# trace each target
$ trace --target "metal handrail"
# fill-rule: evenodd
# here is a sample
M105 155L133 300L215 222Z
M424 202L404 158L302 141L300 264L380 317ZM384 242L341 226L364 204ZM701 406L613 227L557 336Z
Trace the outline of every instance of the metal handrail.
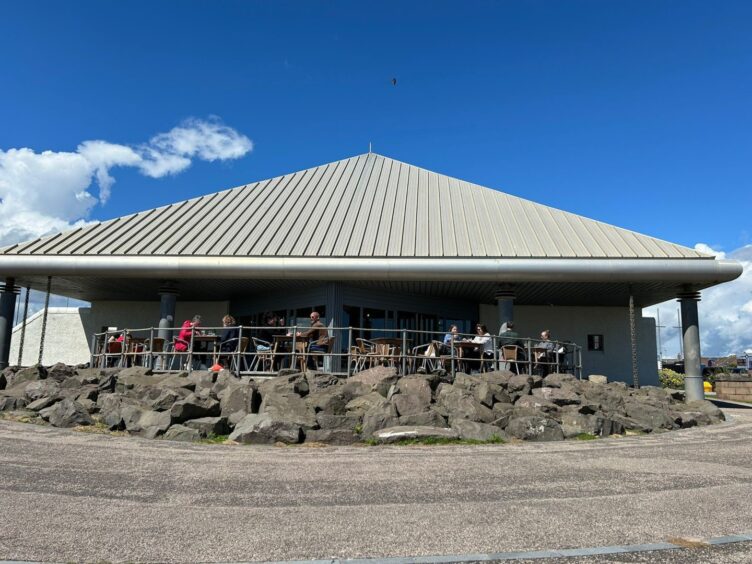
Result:
M166 358L186 358L187 369L190 373L195 367L194 358L210 356L215 362L223 357L230 361L228 367L234 365L237 377L242 373L268 375L275 373L275 366L288 365L295 368L302 354L307 362L307 350L298 351L300 327L296 325L275 327L238 325L230 327L198 327L193 330L187 351L169 350L165 342L161 352L153 352L153 346L159 327L130 329L126 328L92 334L91 366L107 366L115 360L120 367L129 363L128 341L143 339L145 353L141 357L147 367L157 371L170 371L171 367ZM378 364L391 364L404 374L427 358L426 353L416 354L414 342L422 341L428 343L436 341L449 349L448 354L442 355L436 350L437 364L451 363L443 368L454 377L459 368L470 369L475 365L482 369L489 362L494 369L508 365L499 350L512 339L498 335L487 335L493 342L493 359L484 359L482 349L478 359L464 357L459 344L474 339L478 334L462 333L453 334L448 345L443 345L443 336L448 332L394 328L368 328L348 326L348 327L322 327L335 337L335 349L315 356L346 361L346 367L336 373L349 377L358 370ZM554 340L550 341L553 354L535 360L533 350L540 339L519 337L512 340L524 344L525 360L516 359L516 363L525 365L530 376L537 370L560 370L563 364L578 378L582 378L582 347L573 342ZM247 335L250 343L256 333L272 331L291 337L289 350L273 342L271 371L246 370L254 365L248 358L256 354L256 349L241 351L242 338L238 338L236 351L221 351L218 331L237 328L239 336ZM388 340L388 352L379 359L374 354L363 360L360 351L354 351L355 334L370 336L370 341ZM217 337L212 350L197 350L194 338L199 332ZM115 339L117 335L124 335L121 355L107 354L107 343ZM346 349L342 349L343 339L337 338L347 332ZM571 356L571 364L562 362L562 356ZM183 327L174 327L167 330L178 331ZM159 357L164 360L160 363L156 362ZM134 354L131 362L137 362ZM484 346L478 343L480 350Z

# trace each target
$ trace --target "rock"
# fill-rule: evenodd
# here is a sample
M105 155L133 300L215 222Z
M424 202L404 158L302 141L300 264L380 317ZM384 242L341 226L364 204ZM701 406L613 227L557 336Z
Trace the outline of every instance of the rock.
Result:
M198 430L202 437L206 437L212 435L216 436L229 434L230 430L227 417L205 417L203 418L193 419L185 422L185 426L191 428Z
M324 412L320 412L316 414L316 419L318 424L321 429L329 430L334 429L341 429L354 432L357 427L361 426L362 422L362 418L354 415L335 415ZM309 435L306 432L306 437Z
M464 389L454 386L442 384L438 392L436 408L442 416L446 416L450 424L456 419L465 419L480 422L489 423L495 419L492 410L482 404L475 398L473 394Z
M572 405L581 403L581 397L569 388L553 387L540 387L532 390L532 396L542 398L558 406Z
M347 445L359 442L361 439L359 435L348 429L318 429L305 432L305 442L319 442L334 445Z
M428 411L399 417L398 424L401 426L419 426L446 427L447 425L446 419L434 409L429 409Z
M23 382L29 382L39 380L43 380L47 378L47 370L41 365L34 365L20 370L14 374L13 379L8 381L7 387L14 387Z
M62 363L56 363L47 370L47 378L55 381L60 383L67 379L76 375L76 370L72 367Z
M494 403L498 402L507 403L511 401L509 396L501 385L488 380L485 375L477 376L471 376L464 374L460 374L456 377L454 385L470 391L479 402L487 407L492 407ZM508 383L508 377L504 379ZM493 373L498 375L499 373Z
M124 429L132 433L137 433L143 430L141 422L143 416L146 411L143 407L131 404L125 404L120 408L120 413L122 420L122 425Z
M238 442L248 444L272 444L279 442L290 444L296 444L302 441L304 437L303 431L301 427L289 421L273 419L267 412L257 414L249 414L237 424L229 439Z
M563 383L570 383L578 380L572 374L551 373L546 376L543 380L543 386L554 388L560 388Z
M143 411L140 416L138 422L138 426L141 430L143 435L149 438L154 438L165 433L172 423L171 417L169 411Z
M410 426L395 426L376 431L373 435L373 438L382 443L386 444L398 442L403 440L416 439L459 439L459 433L453 429L445 428Z
M39 411L46 408L63 399L58 397L43 397L38 399L27 404L24 408L32 411Z
M228 417L234 413L239 412L249 413L258 412L261 403L261 399L255 386L249 382L244 383L236 381L229 384L218 392L218 396L220 404L220 412L222 416Z
M603 417L596 415L586 415L575 411L561 412L561 428L565 438L571 438L585 433L600 436L603 429Z
M280 371L280 376L265 380L259 386L259 391L263 400L268 395L274 394L277 395L297 395L303 397L309 393L309 386L304 374L297 372L290 374L282 375L284 371Z
M418 414L428 411L430 404L430 396L428 401L419 395L407 394L400 393L393 396L390 401L394 406L399 416L405 416Z
M342 381L336 376L326 373L312 372L308 372L304 375L308 384L309 394L319 391L326 390L332 387L337 387L342 386Z
M329 387L317 388L311 391L305 398L306 405L315 412L323 412L336 415L344 415L346 411L346 403L343 394L343 387L340 385L334 385Z
M622 423L616 419L608 417L603 419L601 431L600 436L607 437L616 434L622 434L624 431L624 427ZM616 417L621 417L619 416L613 416Z
M628 417L636 421L645 427L652 430L659 429L673 429L675 425L674 422L666 410L658 407L641 402L630 401L625 404L625 412Z
M98 385L98 389L102 392L114 392L117 382L117 373L113 372L109 372L105 371L105 373L100 379Z
M391 385L396 384L399 379L396 368L381 366L377 366L372 368L361 371L349 378L348 383L359 383L364 384L369 390L377 392L385 398Z
M507 391L513 399L528 395L533 387L533 377L528 375L515 375L509 378L507 385Z
M96 402L90 399L84 398L79 399L74 400L79 403L89 414L96 412Z
M712 402L704 400L698 400L693 402L681 403L672 406L676 411L683 412L700 412L705 414L714 422L724 421L725 417L722 411L715 405Z
M125 429L125 424L122 410L129 406L134 406L138 407L137 401L131 398L127 398L113 393L106 393L98 395L97 404L101 421L111 430L121 430ZM127 412L129 422L132 424L132 411Z
M191 394L183 400L174 403L170 409L172 420L177 423L181 423L188 420L204 417L211 417L220 415L220 403L216 400L206 397L200 397L195 394Z
M105 370L98 368L77 368L75 372L78 379L82 384L94 384L98 385L100 381L105 374Z
M28 401L23 395L19 397L5 394L0 396L0 411L12 411L22 409L27 405Z
M89 425L93 423L91 417L84 407L78 403L70 399L65 399L51 406L44 409L39 412L41 417L55 427L71 427Z
M206 395L211 395L210 393L215 383L219 373L202 370L195 370L188 375L187 379L194 383L194 390L197 391L206 390Z
M151 409L155 411L169 411L176 402L184 400L190 395L190 391L185 388L167 388L161 390L155 399L149 400L148 404Z
M490 423L502 429L506 427L514 412L514 406L510 403L496 403L493 408L492 411L494 419Z
M347 403L345 407L347 413L352 413L361 416L374 407L383 407L387 405L387 401L383 395L376 391L374 391L362 396L356 398Z
M432 388L427 378L422 376L408 376L400 379L396 384L396 393L401 395L414 396L423 404L427 405L431 403L432 395Z
M504 440L507 434L497 426L489 424L475 422L467 420L455 420L451 428L456 431L461 439L484 441Z
M608 380L607 376L592 374L588 376L588 381L593 383L596 384L607 384Z
M556 441L565 439L561 426L553 419L540 415L537 416L525 416L511 419L505 429L507 434L516 438L529 441Z
M555 404L539 396L523 396L515 403L515 407L519 408L523 408L531 410L536 410L543 413L554 413L558 411L558 406Z
M382 406L374 406L363 415L362 431L361 432L362 436L367 437L372 436L375 431L398 424L398 418L395 407L389 403Z
M604 411L608 413L615 413L620 411L624 404L624 391L615 386L611 383L606 385L592 384L583 388L583 396L587 401L582 403L589 403L598 405Z
M56 381L49 379L51 380L40 380L32 381L25 385L24 392L27 398L30 402L44 397L52 397L57 396L60 392L60 386Z
M243 382L242 380L238 380L230 371L224 369L217 373L215 381L212 388L213 393L215 397L219 397L220 393L226 388L231 385L238 384Z
M199 431L179 424L171 427L163 434L163 439L167 440L188 442L200 440L201 437Z
M306 429L311 429L317 427L315 412L306 403L304 399L294 394L275 394L265 394L259 409L259 413L267 414L275 421L282 421Z
M196 390L198 378L189 378L187 373L182 373L178 374L172 374L156 377L159 379L146 380L142 380L139 378L140 385L151 385L159 389L185 389L192 392ZM136 378L130 378L129 382L136 382ZM211 384L207 387L211 388Z
M503 388L506 388L510 379L516 374L508 370L500 370L498 371L493 371L484 373L482 377L485 381L491 384L499 385Z

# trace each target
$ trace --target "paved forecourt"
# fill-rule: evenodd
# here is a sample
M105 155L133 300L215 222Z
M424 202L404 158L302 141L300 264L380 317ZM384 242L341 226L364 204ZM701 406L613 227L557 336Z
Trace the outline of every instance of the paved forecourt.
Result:
M752 500L752 410L726 410L732 421L713 426L638 437L513 445L409 447L258 447L191 444L94 434L0 421L0 559L20 560L232 561L461 555L659 543L689 537L718 537L750 532L749 510Z

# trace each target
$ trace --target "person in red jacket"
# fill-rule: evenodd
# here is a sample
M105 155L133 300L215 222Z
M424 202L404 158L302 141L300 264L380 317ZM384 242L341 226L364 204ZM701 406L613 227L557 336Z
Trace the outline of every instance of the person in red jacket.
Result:
M187 320L183 323L180 331L176 339L174 347L175 351L182 352L187 351L190 345L193 332L195 331L195 334L200 335L202 331L198 330L201 320L201 315L195 315L192 320Z

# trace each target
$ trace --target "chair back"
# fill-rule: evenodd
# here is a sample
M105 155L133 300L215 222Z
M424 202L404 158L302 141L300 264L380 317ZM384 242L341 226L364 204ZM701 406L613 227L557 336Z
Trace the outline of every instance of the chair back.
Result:
M242 337L240 340L238 352L243 353L245 353L248 347L249 343L249 338L247 337Z
M518 357L519 347L516 345L506 345L502 347L503 359L509 361L517 361Z
M164 348L165 340L164 338L153 338L151 342L150 351L156 353L163 352Z
M114 342L109 342L107 345L107 354L121 354L122 352L122 342L118 341L112 341Z
M331 353L336 339L336 336L330 336L332 337L328 337L326 344L328 353Z

